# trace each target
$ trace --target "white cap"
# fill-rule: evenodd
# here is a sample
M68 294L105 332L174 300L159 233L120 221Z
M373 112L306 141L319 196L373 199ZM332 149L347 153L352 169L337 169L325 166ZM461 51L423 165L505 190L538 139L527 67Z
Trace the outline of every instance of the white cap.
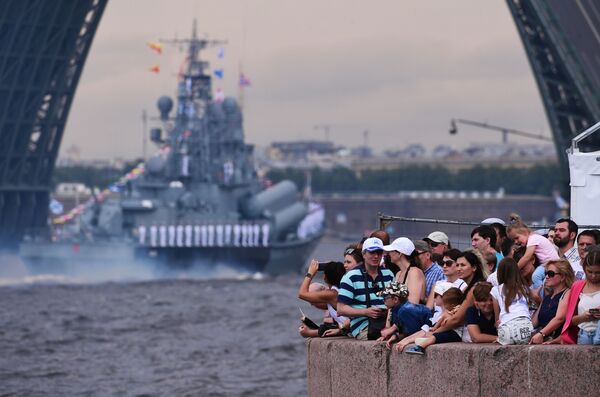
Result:
M390 245L383 246L383 250L388 251L397 251L403 254L408 256L412 254L415 249L413 242L409 239L405 237L401 237L394 240Z
M423 240L429 240L436 243L441 243L447 245L449 244L449 240L448 236L444 233L440 231L435 231L431 233Z
M451 283L447 281L437 281L434 287L434 293L437 294L442 295L449 289L454 287L455 286Z
M482 221L481 222L482 225L489 225L494 223L498 223L502 225L506 226L506 222L499 218L487 218Z
M372 251L383 250L383 243L380 238L373 237L366 239L363 243L362 247L362 251Z

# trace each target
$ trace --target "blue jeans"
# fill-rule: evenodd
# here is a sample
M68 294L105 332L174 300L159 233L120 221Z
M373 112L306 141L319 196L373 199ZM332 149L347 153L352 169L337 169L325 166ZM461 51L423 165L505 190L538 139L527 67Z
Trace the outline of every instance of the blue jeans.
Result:
M577 344L582 345L600 345L600 321L597 322L597 327L595 331L585 331L581 328L578 334L578 339Z

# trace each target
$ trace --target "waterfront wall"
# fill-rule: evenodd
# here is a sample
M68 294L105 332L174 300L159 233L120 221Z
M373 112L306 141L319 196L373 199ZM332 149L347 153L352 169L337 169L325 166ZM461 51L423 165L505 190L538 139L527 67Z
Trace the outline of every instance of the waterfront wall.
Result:
M312 338L307 341L308 394L315 397L342 396L370 396L374 397L397 396L506 396L576 395L585 396L599 395L600 381L598 366L600 362L600 348L592 346L503 346L490 344L482 345L459 343L430 346L424 356L402 354L386 349L385 344L377 342L361 342L348 338Z

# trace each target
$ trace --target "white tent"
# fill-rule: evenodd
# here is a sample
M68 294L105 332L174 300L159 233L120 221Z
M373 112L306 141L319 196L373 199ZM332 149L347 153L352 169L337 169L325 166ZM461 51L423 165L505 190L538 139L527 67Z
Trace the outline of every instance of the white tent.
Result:
M579 151L577 147L577 143L591 134L600 130L600 122L599 122L573 139L573 145L568 151L568 155L570 174L571 198L571 217L578 225L600 225L600 151L584 153Z

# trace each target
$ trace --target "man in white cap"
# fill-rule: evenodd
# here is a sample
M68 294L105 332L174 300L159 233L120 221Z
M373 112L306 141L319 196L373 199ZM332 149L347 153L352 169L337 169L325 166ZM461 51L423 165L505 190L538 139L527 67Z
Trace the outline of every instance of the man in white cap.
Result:
M434 262L441 266L441 260L442 262L444 252L450 248L449 244L449 240L448 236L444 233L440 231L434 231L427 236L423 240L427 242L431 249L432 258Z
M350 327L351 335L359 340L376 339L380 337L380 332L384 325L387 315L387 311L382 297L376 294L388 286L394 279L394 274L389 270L380 266L383 253L383 243L379 238L373 237L365 240L362 247L364 263L346 273L339 284L337 311L338 315L350 317L351 321Z

